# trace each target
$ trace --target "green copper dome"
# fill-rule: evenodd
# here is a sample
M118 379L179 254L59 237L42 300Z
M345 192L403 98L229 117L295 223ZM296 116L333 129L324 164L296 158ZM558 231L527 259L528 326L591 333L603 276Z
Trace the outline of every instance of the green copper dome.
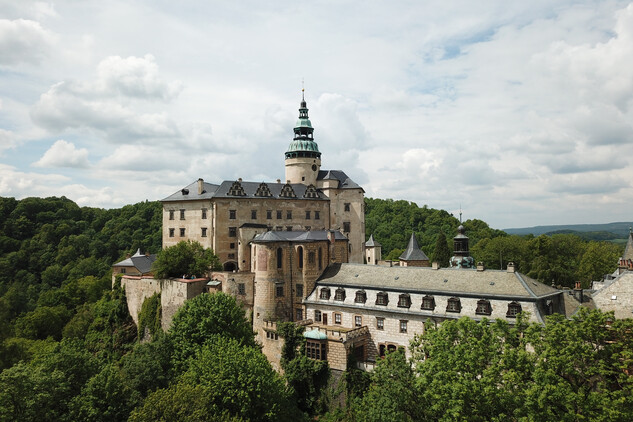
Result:
M318 145L313 138L313 134L314 130L309 119L307 104L303 96L302 99L299 110L299 117L293 130L294 132L294 137L285 154L286 159L299 157L320 158L321 153L319 152Z

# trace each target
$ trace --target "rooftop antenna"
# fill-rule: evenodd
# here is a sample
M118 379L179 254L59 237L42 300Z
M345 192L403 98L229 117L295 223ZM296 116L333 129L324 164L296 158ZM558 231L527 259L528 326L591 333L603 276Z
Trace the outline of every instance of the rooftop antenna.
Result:
M461 203L460 205L460 213L459 211L460 219L460 226L462 223L462 212Z
M304 83L304 78L302 78L302 100L305 101L304 92L305 92Z

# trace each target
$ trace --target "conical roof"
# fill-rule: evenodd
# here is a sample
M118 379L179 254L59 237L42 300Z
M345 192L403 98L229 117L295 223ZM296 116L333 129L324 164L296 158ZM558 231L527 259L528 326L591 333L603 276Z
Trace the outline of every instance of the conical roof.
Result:
M628 240L625 249L624 253L622 257L623 259L628 260L633 260L633 230L630 229Z
M400 260L405 261L429 261L429 259L424 252L420 249L418 244L414 233L412 233L407 249L403 253L399 258Z
M369 239L365 244L366 247L381 247L381 244L373 239L373 234L371 234Z

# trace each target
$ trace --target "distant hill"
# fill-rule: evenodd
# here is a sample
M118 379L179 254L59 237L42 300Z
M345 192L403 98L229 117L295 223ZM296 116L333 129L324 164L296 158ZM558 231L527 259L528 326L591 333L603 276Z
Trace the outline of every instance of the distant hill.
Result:
M532 234L536 236L543 234L554 234L575 233L588 240L607 240L626 239L629 233L629 228L633 226L633 222L613 222L615 223L597 224L558 225L542 226L538 226L523 228L512 228L504 229L508 234L525 235Z

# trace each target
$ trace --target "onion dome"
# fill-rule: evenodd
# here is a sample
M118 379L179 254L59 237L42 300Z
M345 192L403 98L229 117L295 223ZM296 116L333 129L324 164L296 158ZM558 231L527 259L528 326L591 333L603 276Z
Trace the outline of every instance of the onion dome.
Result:
M302 99L299 110L299 117L294 128L294 137L285 154L285 159L299 157L320 158L321 154L318 148L318 144L314 141L313 136L314 129L311 124L308 114L308 110L304 95L302 93Z

